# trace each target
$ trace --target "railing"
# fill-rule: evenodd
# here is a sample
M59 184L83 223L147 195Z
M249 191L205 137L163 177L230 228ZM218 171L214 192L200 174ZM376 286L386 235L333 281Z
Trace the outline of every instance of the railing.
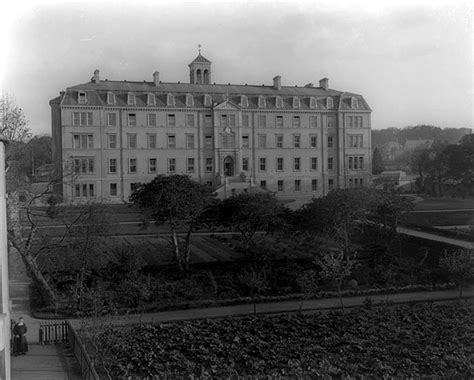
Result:
M41 322L39 330L39 344L42 345L48 344L63 343L68 341L68 322L63 320L64 321L49 321Z
M80 365L82 378L84 380L100 380L100 379L95 369L92 361L88 355L84 345L71 324L67 322L69 333L69 343L73 352L74 356Z

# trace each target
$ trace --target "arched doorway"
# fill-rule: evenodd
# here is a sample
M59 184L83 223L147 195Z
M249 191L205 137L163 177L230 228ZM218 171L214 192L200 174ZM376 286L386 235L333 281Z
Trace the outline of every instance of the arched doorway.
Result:
M232 157L231 156L227 156L224 160L224 175L227 176L234 176L234 161Z

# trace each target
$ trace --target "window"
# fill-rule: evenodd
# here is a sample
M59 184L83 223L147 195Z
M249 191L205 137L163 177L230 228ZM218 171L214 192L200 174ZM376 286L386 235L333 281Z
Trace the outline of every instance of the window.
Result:
M327 165L327 169L330 170L334 170L334 158L332 157L328 157Z
M176 170L176 159L174 158L169 158L168 161L168 172L175 172Z
M83 173L85 174L94 172L94 158L75 158L74 161L74 172L77 173Z
M195 125L195 118L194 114L187 114L186 117L186 126L190 127L194 127Z
M171 94L167 94L167 106L175 106L175 97Z
M173 114L168 114L167 119L168 127L175 127L176 125L175 115Z
M275 135L276 139L276 147L279 148L283 148L283 135L279 134L280 135Z
M133 134L129 133L127 135L127 147L131 149L137 148L137 136L134 132Z
M204 106L208 107L212 105L212 99L210 95L206 94L205 96L204 94Z
M245 127L249 127L249 115L245 114L243 115L242 116L242 126Z
M259 96L258 99L258 108L265 108L266 106L266 102L264 97L263 96Z
M235 134L231 133L232 134L229 134L226 133L221 135L222 137L222 145L224 149L233 149L235 146Z
M283 128L283 116L276 116L275 123L275 127L278 128Z
M194 106L194 100L192 95L191 94L187 94L186 97L186 106L190 107Z
M110 126L116 126L117 124L117 114L115 113L107 113L107 125Z
M276 159L276 170L279 171L283 171L283 157L282 159L281 157Z
M249 135L242 135L242 147L245 148L249 148Z
M293 144L294 148L300 148L300 135L293 135Z
M294 190L297 191L301 191L301 180L297 179L299 180L295 180L294 183Z
M328 136L327 139L327 147L329 148L333 148L333 136Z
M109 149L116 149L117 147L117 135L115 134L108 134L107 137L108 142L107 143Z
M86 93L84 92L78 92L78 103L81 104L86 104L87 100Z
M128 116L128 126L136 126L137 124L136 114L134 113L129 113Z
M156 105L156 100L154 94L149 94L151 93L147 94L147 105L152 106Z
M327 119L327 127L329 128L333 128L335 125L334 121L334 117L330 116L328 116Z
M167 138L167 144L168 148L176 148L176 139L175 135L168 135Z
M275 102L276 108L283 108L283 99L279 96L277 96Z
M354 97L352 97L351 100L351 108L353 109L357 109L358 107L358 99Z
M242 170L244 171L248 171L249 169L249 163L248 158L242 158Z
M150 114L148 114L148 126L153 127L157 125L157 119L156 114L152 113Z
M248 107L248 100L247 96L243 95L241 95L240 100L240 106L243 107Z
M292 103L293 108L300 108L300 99L297 97L293 97L293 105Z
M236 118L235 114L231 114L230 116L229 114L228 122L229 124L228 125L232 127L235 127L236 123Z
M333 190L334 188L334 179L329 179L328 182L328 190Z
M192 173L194 173L195 169L195 159L193 158L188 158L187 161L187 172Z
M316 171L318 168L318 161L317 157L311 157L310 160L310 164L311 170Z
M311 148L316 148L317 146L317 136L315 135L311 135L310 138L310 144Z
M147 134L147 147L150 149L155 149L156 147L156 134Z
M328 97L327 99L326 97L326 108L329 109L333 109L334 107L334 105L333 98Z
M298 116L293 116L293 128L299 128L301 124L300 123L300 117Z
M128 93L127 96L127 104L130 105L135 105L136 103L136 101L135 94L131 93Z
M316 116L310 116L310 127L313 128L317 128L318 126L318 117Z
M312 109L316 109L317 107L317 102L316 98L312 97L310 97L310 108Z
M155 158L150 158L148 164L148 169L149 173L156 173L157 169L157 159Z
M91 134L74 134L73 137L73 147L76 149L84 149L93 148L93 135Z
M83 197L85 198L90 197L94 197L95 195L94 184L76 184L75 187L75 196L78 197Z
M132 193L136 192L139 188L140 187L140 183L131 183L130 186L131 193Z
M213 146L213 139L212 135L206 135L205 138L205 148L212 148Z
M258 123L259 127L263 128L266 127L266 115L259 115L258 119Z
M186 134L186 145L187 149L194 149L195 147L195 138L194 134Z
M210 115L205 115L204 120L204 127L212 127L212 116Z
M267 185L265 180L261 180L260 182L260 186L262 189L266 189L266 187Z
M284 191L284 181L282 180L278 180L277 183L277 190L280 192Z
M266 171L266 158L260 158L259 161L259 170L262 171Z
M363 135L349 135L348 144L350 145L347 147L362 148L363 146Z
M317 191L318 189L318 180L316 179L312 179L311 184L311 190L313 191Z
M227 116L228 115L221 115L221 125L222 127L226 127L228 125Z
M348 166L350 170L363 170L364 168L364 157L362 156L349 156L348 159Z
M208 173L213 171L213 158L206 158L206 172L208 172Z
M301 158L297 157L295 158L294 159L294 171L300 171L301 169Z
M110 92L108 92L107 95L107 104L110 105L114 105L115 103L115 97L114 93Z
M111 159L109 159L108 172L111 174L115 174L117 171L117 159L113 158Z
M137 171L137 159L135 158L130 158L129 161L129 173L136 173Z
M212 187L213 187L213 182L211 181L207 181L206 184L207 186Z
M113 196L117 196L117 184L115 183L111 183L110 186L110 195Z
M258 135L258 147L261 148L265 149L267 146L267 136L263 134L259 134L261 135Z
M92 112L73 112L73 125L89 126L93 124L92 119Z

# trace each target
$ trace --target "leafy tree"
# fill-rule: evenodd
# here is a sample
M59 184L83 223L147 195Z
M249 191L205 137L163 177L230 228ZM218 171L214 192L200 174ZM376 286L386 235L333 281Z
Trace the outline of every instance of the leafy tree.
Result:
M378 147L376 147L373 153L372 162L372 173L374 174L378 174L382 173L385 169L383 162L382 156Z
M31 134L24 112L15 102L13 98L7 94L5 94L0 99L0 119L1 123L0 128L0 134L2 134L11 142L25 142L30 138Z
M164 176L160 175L148 183L140 185L136 191L129 197L134 206L140 209L143 213L146 219L152 219L157 224L162 224L167 223L171 229L171 242L179 271L187 271L189 268L191 233L196 229L200 222L200 217L214 202L214 196L210 187L198 183L192 180L188 176L182 175ZM183 246L181 249L178 238L178 230L181 225L185 230L185 237Z
M459 297L462 298L463 287L468 280L474 278L474 265L473 252L468 249L457 249L455 250L445 250L440 258L439 263L440 267L445 270L452 280L454 280L459 286Z
M275 196L269 193L242 193L224 200L218 207L218 223L227 227L230 227L236 230L241 234L244 243L246 254L256 245L255 237L258 232L270 233L283 226L283 216L285 212L284 208L277 200Z
M268 284L265 273L264 271L252 269L248 269L238 276L238 279L241 284L248 288L251 297L253 302L254 315L256 315L257 310L256 307L256 300L257 300L256 296L266 289Z

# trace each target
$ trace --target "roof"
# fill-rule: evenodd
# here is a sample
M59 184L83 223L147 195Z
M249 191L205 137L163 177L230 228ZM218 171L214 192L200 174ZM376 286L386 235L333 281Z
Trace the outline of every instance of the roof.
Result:
M406 140L405 145L405 149L414 149L420 147L424 147L429 148L433 144L434 140L430 139L419 139L417 140Z
M212 62L207 59L199 53L199 54L190 64L190 65L194 63L206 63L211 64Z

